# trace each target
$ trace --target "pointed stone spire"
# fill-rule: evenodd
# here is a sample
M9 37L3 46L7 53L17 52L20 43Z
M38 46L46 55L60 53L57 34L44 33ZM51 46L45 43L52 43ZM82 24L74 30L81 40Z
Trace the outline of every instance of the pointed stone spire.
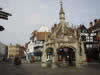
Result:
M60 14L65 14L63 8L63 4L62 0L60 2Z
M62 0L60 2L60 14L59 12L60 19L60 23L64 23L65 19L65 14L63 8L63 4Z

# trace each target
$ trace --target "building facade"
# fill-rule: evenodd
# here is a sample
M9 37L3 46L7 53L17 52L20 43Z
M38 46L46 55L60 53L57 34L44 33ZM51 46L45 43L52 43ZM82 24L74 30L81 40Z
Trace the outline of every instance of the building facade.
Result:
M0 42L0 60L1 62L3 58L7 58L8 52L7 45L4 44Z
M16 47L17 47L19 52L18 56L20 57L24 57L25 55L24 56L25 47L20 45L16 45Z
M16 45L9 45L8 48L8 58L15 58L17 55L18 57L19 51L18 47L14 46Z
M34 58L34 61L41 61L41 57L42 53L43 45L45 41L45 39L48 39L48 36L49 30L47 26L41 26L40 29L33 32L32 33L32 37L30 39L30 43L29 41L28 46L26 52L26 58L28 62L29 60L29 62L33 60Z
M99 50L100 48L100 19L95 19L94 21L94 25L92 24L89 29L90 30L96 33L96 41L97 39L99 46ZM91 23L92 23L92 22L91 21Z
M25 48L23 46L19 45L11 45L11 43L8 47L8 58L23 57L24 56L24 52Z
M100 19L95 19L94 22L94 26L92 22L90 22L90 27L88 29L89 35L90 33L90 38L91 38L90 42L91 46L90 44L91 49L91 53L92 52L90 56L91 57L92 55L93 57L92 58L94 59L92 60L99 61L100 59L100 33L99 35L100 31Z
M85 49L85 51L87 58L88 63L89 62L95 60L97 60L99 56L98 55L99 51L98 53L99 49L98 51L98 42L96 38L97 34L97 33L93 31L89 28L89 29L84 26L85 25L80 25L79 32L80 30L80 37L81 41L83 41ZM93 26L91 24L93 23L91 22L90 21L90 26Z

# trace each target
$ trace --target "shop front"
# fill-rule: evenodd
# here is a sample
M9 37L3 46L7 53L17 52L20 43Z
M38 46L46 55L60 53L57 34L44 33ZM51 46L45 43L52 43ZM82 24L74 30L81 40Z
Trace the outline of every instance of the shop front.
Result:
M38 46L34 47L34 58L36 62L40 62L41 61L42 51L42 46Z

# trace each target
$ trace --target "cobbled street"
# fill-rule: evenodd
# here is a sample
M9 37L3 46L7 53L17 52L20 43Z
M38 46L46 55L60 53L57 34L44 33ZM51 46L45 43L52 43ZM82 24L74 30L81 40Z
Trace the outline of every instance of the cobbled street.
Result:
M20 65L8 64L0 64L0 75L99 75L100 73L100 64L94 63L90 63L92 64L88 64L88 66L85 66L79 69L73 68L74 67L62 68L58 68L54 69L48 68L42 68L41 69L40 64L24 64Z

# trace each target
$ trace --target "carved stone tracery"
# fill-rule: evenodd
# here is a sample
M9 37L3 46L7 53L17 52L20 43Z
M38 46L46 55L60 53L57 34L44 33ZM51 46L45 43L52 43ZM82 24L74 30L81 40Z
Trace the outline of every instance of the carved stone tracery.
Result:
M57 55L57 51L56 51L59 47L64 46L62 47L66 46L65 47L73 48L75 52L75 60L76 58L75 62L77 63L75 63L78 68L80 65L80 61L81 63L80 58L80 42L77 38L77 34L76 29L74 29L70 27L67 27L69 26L64 23L65 18L60 18L61 22L60 20L60 22L55 29L56 30L52 33L51 33L49 38L44 45L43 54L42 61L44 62L45 59L45 65L43 62L42 67L45 67L47 65L46 60L44 57L45 56L46 58L46 54L44 53L46 49L50 47L53 48L54 52L54 55L52 61L53 59L52 64L53 68L57 67L55 65L55 64L57 61L56 57ZM66 13L61 13L65 11L61 11L60 12L60 16L61 17L65 17L65 16L65 14ZM83 54L85 58L85 54L83 49ZM61 5L61 10L62 10L62 6ZM64 16L61 16L62 15L64 15Z

